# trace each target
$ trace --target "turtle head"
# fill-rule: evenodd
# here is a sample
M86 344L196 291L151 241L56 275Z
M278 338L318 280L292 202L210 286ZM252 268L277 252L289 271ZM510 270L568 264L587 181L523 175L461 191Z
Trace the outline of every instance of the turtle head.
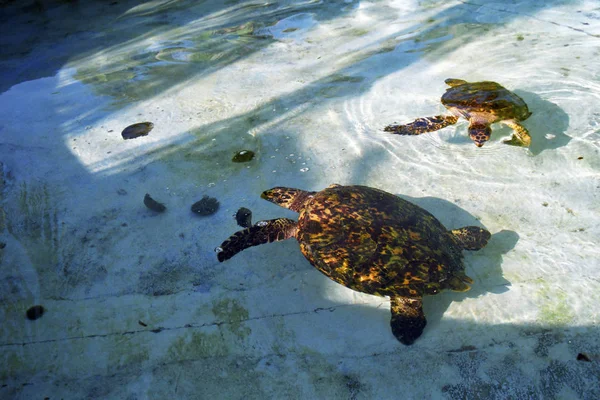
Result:
M477 147L481 147L490 139L492 130L489 124L477 123L471 123L468 129L469 135Z
M298 212L303 209L306 202L314 196L315 192L309 192L298 189L282 187L275 187L265 191L261 194L261 198L265 199L282 207Z

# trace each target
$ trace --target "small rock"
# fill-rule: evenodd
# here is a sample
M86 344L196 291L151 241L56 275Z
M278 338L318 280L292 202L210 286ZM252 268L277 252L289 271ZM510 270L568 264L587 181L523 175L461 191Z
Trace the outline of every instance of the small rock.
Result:
M195 203L191 207L191 211L199 215L203 216L207 216L213 214L217 211L219 207L219 203L217 199L205 195L201 200Z
M124 189L121 188L117 190L117 194L122 195L127 195L127 191Z
M4 242L0 242L0 249L4 249L6 247L6 243Z
M249 150L241 150L234 155L232 159L233 162L240 163L247 162L253 159L255 153Z
M587 354L583 353L579 353L577 356L577 360L580 361L592 362L591 361L591 360Z
M249 228L252 224L251 219L252 221L252 213L249 209L242 207L236 212L235 217L236 221L238 225L245 228Z
M144 199L144 203L147 208L156 212L163 212L166 210L166 206L163 204L156 201L147 193L146 192Z
M44 313L45 311L44 307L40 305L37 305L32 307L27 310L26 315L29 320L36 320L40 318Z
M125 128L122 132L122 136L124 140L130 139L134 139L143 136L147 136L149 132L154 128L154 124L150 122L143 122L141 123L137 123L129 126Z

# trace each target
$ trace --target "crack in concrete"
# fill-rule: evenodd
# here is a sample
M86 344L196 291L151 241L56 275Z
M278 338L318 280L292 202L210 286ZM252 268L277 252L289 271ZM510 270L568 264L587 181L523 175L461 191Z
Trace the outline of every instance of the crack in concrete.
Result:
M309 314L314 313L319 313L325 311L333 312L340 308L370 304L373 303L355 303L351 304L345 304L329 307L318 307L312 310L306 311L300 311L289 313L265 315L232 321L218 321L200 324L186 324L182 326L168 327L159 326L158 328L150 329L142 329L108 333L102 334L93 334L81 336L74 336L62 338L48 339L25 342L10 342L0 344L0 348L50 343L54 343L75 340L112 337L115 336L123 336L144 333L158 333L166 331L175 331L185 329L199 329L207 327L227 325L233 322L238 323L243 323L251 321L258 321L258 320ZM384 303L383 301L380 305Z
M565 28L588 35L594 37L600 37L600 34L594 34L573 26L559 23L550 20L546 20L535 16L535 15L508 10L491 7L485 4L476 3L462 0L457 0L461 3L467 5L481 7L485 7L494 11L523 16L531 18L541 22L548 23Z

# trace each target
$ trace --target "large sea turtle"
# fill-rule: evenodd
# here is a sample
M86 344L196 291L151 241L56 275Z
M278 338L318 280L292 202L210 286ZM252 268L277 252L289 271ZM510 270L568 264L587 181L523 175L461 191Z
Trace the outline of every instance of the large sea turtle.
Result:
M456 123L461 116L470 122L468 130L470 137L479 148L491 137L491 129L490 124L497 122L503 123L514 130L512 138L503 142L507 144L528 147L531 143L531 138L526 128L522 126L519 122L527 119L531 113L522 98L495 82L488 81L476 82L469 82L458 79L448 79L444 82L450 86L441 98L441 103L454 115L439 115L432 117L419 118L409 124L401 125L390 125L384 128L384 131L402 135L417 135L428 132L435 131Z
M319 192L310 192L292 188L276 187L262 193L262 198L299 213L298 221L283 218L261 221L232 235L216 249L219 262L226 260L248 247L295 237L298 241L302 252L312 265L333 280L351 289L370 294L391 297L391 329L396 338L405 345L412 344L421 334L426 324L422 306L422 295L435 294L444 289L468 291L473 280L466 275L462 261L462 250L478 250L486 245L491 233L473 225L449 231L429 212L407 201L384 191L364 186L342 186L334 184Z

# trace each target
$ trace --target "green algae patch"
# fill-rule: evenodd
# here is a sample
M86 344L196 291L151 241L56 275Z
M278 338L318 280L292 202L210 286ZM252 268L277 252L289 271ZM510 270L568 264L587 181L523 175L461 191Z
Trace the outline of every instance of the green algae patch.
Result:
M370 32L369 30L360 28L353 28L355 29L351 29L346 33L351 36L358 37L366 35Z
M8 350L3 358L3 367L0 371L0 380L4 381L7 380L13 376L24 372L27 370L25 361L14 352L10 350Z
M562 326L570 324L575 319L575 315L573 311L567 294L559 288L552 288L541 278L537 280L540 284L540 288L537 293L537 297L543 302L539 307L539 322L548 325L558 325Z
M299 360L299 366L302 371L306 373L314 391L318 398L335 398L354 399L359 398L371 389L362 383L356 375L343 371L337 366L329 361L326 356L304 347L301 351L302 355Z
M106 49L100 54L93 54L70 62L69 66L75 68L74 78L91 88L97 96L110 96L113 100L107 109L115 109L126 104L152 98L158 94L214 68L227 66L263 48L272 41L254 34L261 23L249 22L216 30L208 29L191 30L162 21L148 22L148 26L154 25L160 30L167 29L167 32L157 33L158 44L150 50L145 40L132 40L125 46L116 46Z
M225 299L217 302L213 303L213 308L212 310L219 322L227 324L230 331L240 339L244 339L248 337L252 330L244 324L249 318L248 310L241 306L237 300L233 299Z
M363 81L366 78L359 76L353 76L342 74L332 74L332 75L323 80L323 84L318 93L319 96L327 98L331 98L340 96L348 92L349 88L348 84L357 84Z
M216 357L227 356L230 352L226 342L220 331L220 327L214 326L204 329L203 332L198 331L188 332L176 338L174 342L169 348L167 352L169 358L180 361L185 360L194 360L211 357Z
M248 169L256 168L259 164L262 145L261 135L254 136L249 133L259 125L271 120L260 112L245 115L241 117L206 125L190 130L187 134L193 137L191 141L183 145L177 146L170 150L162 149L156 154L157 160L161 162L182 181L189 182L196 182L202 185L216 184L239 174L243 174ZM253 155L251 162L232 162L232 156L240 152L240 149L252 149Z
M140 343L140 338L132 336L128 337L124 335L120 340L116 341L117 347L109 353L109 357L108 361L110 366L124 367L135 366L139 366L144 362L150 359L149 349L147 347L147 342Z
M575 317L571 308L568 304L569 301L567 295L559 292L554 294L554 298L541 306L539 315L541 322L552 325L567 325L573 321Z
M335 73L337 74L332 74L326 81L326 82L337 83L358 83L363 82L365 78L361 76L353 76L341 74Z
M59 235L57 211L50 194L49 188L45 185L29 185L23 181L19 187L13 207L6 209L6 226L8 230L24 247L29 258L38 271L44 270L51 266L57 265L58 261Z
M4 232L6 228L6 213L3 206L4 198L4 192L6 188L6 180L4 176L4 164L0 160L0 232ZM1 258L1 252L0 255Z

